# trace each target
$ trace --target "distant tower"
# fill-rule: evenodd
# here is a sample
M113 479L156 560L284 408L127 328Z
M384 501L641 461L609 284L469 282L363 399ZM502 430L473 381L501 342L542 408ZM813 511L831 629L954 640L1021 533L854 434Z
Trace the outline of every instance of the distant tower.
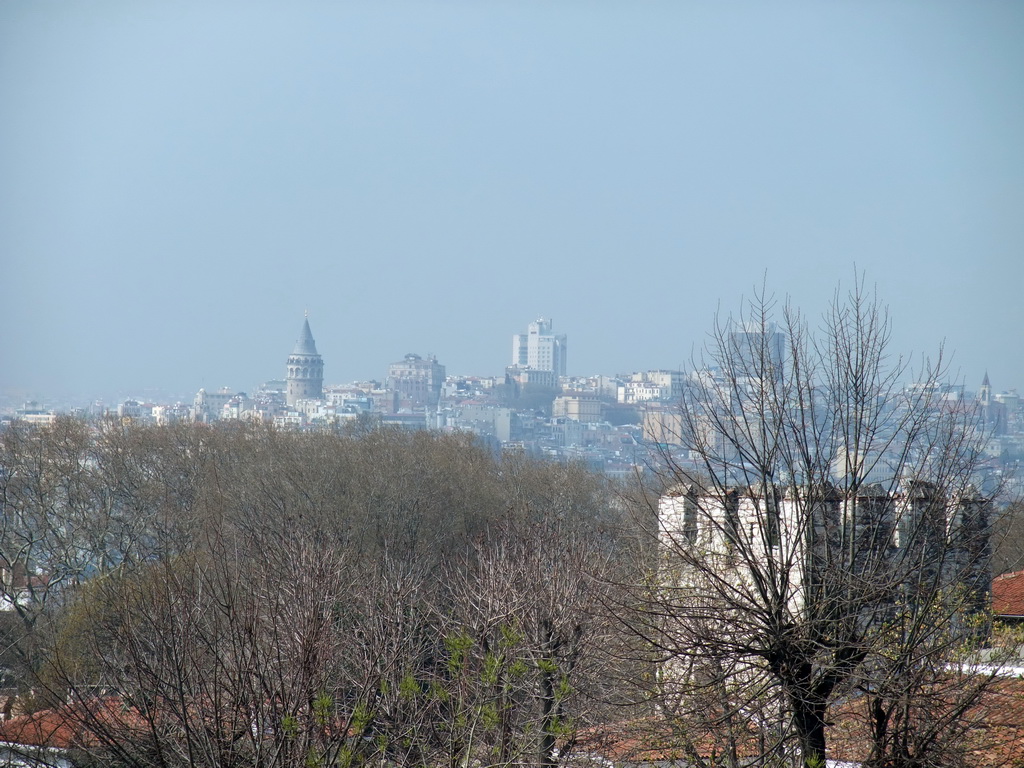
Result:
M980 388L977 394L977 400L981 408L985 410L986 414L991 404L991 387L988 373L986 371Z
M287 362L286 391L286 403L291 408L299 399L320 399L323 395L323 360L317 352L308 321L308 312L300 336Z
M993 428L993 434L1000 434L1005 432L1005 424L999 422L1005 422L1005 418L1001 419L1002 414L998 403L993 403L991 396L991 385L987 370L977 394L977 403L982 424Z
M756 323L751 323L731 330L728 335L727 361L729 365L729 374L738 379L752 379L781 378L785 356L786 336L778 330L773 322L763 325Z
M552 372L557 383L558 377L566 375L567 343L565 334L552 334L552 323L550 319L541 318L529 325L527 334L517 334L513 335L512 365L535 370Z

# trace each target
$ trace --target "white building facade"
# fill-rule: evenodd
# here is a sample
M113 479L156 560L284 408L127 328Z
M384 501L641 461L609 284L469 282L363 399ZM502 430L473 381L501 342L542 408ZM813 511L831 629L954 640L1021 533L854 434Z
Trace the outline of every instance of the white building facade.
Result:
M971 490L960 499L943 498L929 483L913 482L892 489L877 483L860 486L852 496L834 487L810 490L792 487L726 489L710 493L694 484L678 486L659 499L659 533L663 548L670 554L682 548L718 564L723 574L731 570L738 584L751 580L751 571L785 574L789 591L785 598L793 610L801 610L808 586L820 583L829 568L839 567L871 578L904 580L908 583L943 583L971 590L978 610L985 609L991 574L989 503ZM684 572L670 577L675 581L687 579Z
M536 370L553 372L556 379L566 375L567 343L565 334L553 334L551 319L540 318L528 326L527 334L514 334L512 348L512 365Z

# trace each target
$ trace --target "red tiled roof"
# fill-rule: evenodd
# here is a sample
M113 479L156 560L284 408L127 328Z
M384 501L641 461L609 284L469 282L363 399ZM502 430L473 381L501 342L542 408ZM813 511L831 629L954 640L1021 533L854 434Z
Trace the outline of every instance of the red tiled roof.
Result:
M953 746L962 749L961 759L975 768L1014 768L1024 764L1016 761L1024 752L1024 681L1010 678L994 680L978 699L960 718L963 731ZM867 759L870 751L870 717L861 710L859 701L853 700L831 712L834 727L829 730L829 745L830 757L855 762Z
M1000 575L992 582L992 596L993 612L998 616L1024 616L1024 570Z
M29 714L17 716L0 723L0 741L32 746L66 749L75 746L95 746L101 741L87 723L93 723L100 731L111 728L144 729L145 725L137 711L126 707L117 698L96 699L89 703L44 710Z
M707 760L714 755L721 756L726 742L723 730L704 723L671 722L657 717L586 729L579 734L576 745L578 751L618 763L624 762L641 763L685 761L696 754ZM960 745L965 759L976 768L1017 768L1024 763L1024 681L1009 678L994 680L963 717L965 726ZM859 700L854 699L831 710L828 734L829 758L855 763L865 760L871 751L870 725ZM737 725L735 748L739 757L754 757L760 746L756 729L751 725L746 728Z
M64 749L78 743L79 726L62 713L51 709L31 714L18 716L0 724L0 740L8 742L32 746L55 747Z
M645 763L686 761L696 754L705 759L720 757L725 735L722 728L703 723L695 724L653 717L587 729L578 734L576 746L577 751L615 762ZM741 757L754 757L757 753L757 732L752 728L739 724L734 735L737 754Z

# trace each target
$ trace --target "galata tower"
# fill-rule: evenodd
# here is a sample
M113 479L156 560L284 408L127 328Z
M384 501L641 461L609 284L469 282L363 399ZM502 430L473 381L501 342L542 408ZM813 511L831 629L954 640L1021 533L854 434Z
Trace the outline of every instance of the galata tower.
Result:
M300 336L287 362L286 391L286 404L292 408L299 399L321 399L323 395L323 360L317 352L314 340L309 326L307 313Z

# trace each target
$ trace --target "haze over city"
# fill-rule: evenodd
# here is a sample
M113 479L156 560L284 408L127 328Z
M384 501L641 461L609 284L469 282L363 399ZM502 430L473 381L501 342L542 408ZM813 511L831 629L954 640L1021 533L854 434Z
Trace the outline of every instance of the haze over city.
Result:
M102 3L78 4L10 2L0 5L0 328L0 392L9 398L113 397L148 390L182 393L225 386L243 390L284 374L284 363L307 309L329 383L377 377L406 353L435 354L451 373L500 374L509 362L509 337L543 314L572 341L567 370L575 375L686 367L719 310L730 312L760 284L816 317L839 284L849 285L859 270L891 308L896 352L953 351L953 376L976 388L987 369L995 389L1023 386L1024 272L1024 7L1019 3L778 3L721 6L709 3Z

